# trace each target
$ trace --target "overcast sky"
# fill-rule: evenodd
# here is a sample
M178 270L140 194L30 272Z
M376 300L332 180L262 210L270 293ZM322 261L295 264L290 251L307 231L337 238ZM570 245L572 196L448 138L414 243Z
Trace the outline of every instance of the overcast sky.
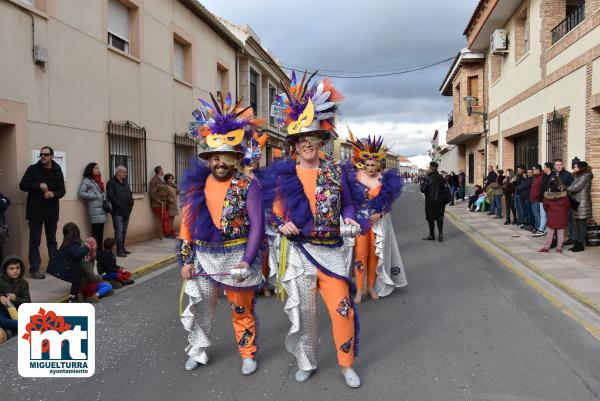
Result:
M239 25L248 24L260 37L263 45L269 49L282 64L340 71L337 75L349 75L344 72L365 72L399 70L423 65L454 56L467 42L462 34L478 0L373 0L367 1L359 0L295 1L255 0L251 2L239 0L200 0L211 12ZM445 132L447 115L451 109L451 98L440 96L438 89L452 62L448 62L432 68L403 75L368 79L333 79L333 83L347 97L341 107L342 113L337 129L342 136L346 135L345 124L349 124L354 134L361 136L369 134L384 135L387 144L397 153L409 156L427 153L435 128Z

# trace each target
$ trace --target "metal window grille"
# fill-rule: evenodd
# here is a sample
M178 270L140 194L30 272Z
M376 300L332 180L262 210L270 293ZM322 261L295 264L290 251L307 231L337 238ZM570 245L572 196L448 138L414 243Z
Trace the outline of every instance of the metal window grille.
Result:
M547 117L546 124L547 156L546 160L551 161L563 158L564 144L564 117L555 110Z
M562 21L551 31L553 44L562 38L576 26L584 20L585 16L585 2L583 1L579 5L568 8L567 13L567 17Z
M475 165L474 158L474 154L472 151L470 154L469 152L468 163L468 182L471 184L475 183L474 182L474 175Z
M141 127L130 121L116 123L118 122L109 121L108 126L109 154L109 163L110 177L114 176L115 168L120 165L126 166L128 173L128 179L132 192L137 193L144 193L147 191L146 146L146 132L145 128Z
M258 115L258 82L259 80L258 75L255 71L251 69L250 72L250 105L253 109L254 116Z
M191 163L198 154L198 149L195 141L186 135L182 135L174 134L175 169L175 177L178 183L181 181L186 170L191 167Z
M514 144L514 156L515 165L523 164L528 168L538 163L538 137L537 128L535 128L535 131L517 138L515 139Z

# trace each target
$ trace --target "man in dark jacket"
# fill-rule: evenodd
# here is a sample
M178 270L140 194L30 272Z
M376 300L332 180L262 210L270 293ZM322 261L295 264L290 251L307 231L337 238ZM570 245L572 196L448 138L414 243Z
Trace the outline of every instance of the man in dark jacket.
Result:
M466 177L465 172L461 169L458 175L459 179L459 196L461 200L465 200L465 199Z
M30 277L37 279L42 279L46 276L39 272L41 261L39 250L41 239L42 226L44 227L49 258L53 257L57 250L56 233L59 216L59 201L66 193L63 173L59 165L53 161L54 152L52 148L45 146L40 149L40 161L30 166L26 171L19 185L20 189L28 193L26 211L26 218L29 223L29 253Z
M438 240L443 243L443 222L446 202L448 201L447 196L446 180L437 172L438 164L431 161L428 174L423 180L420 185L421 192L425 194L425 210L426 216L429 226L429 236L422 239L427 240L435 240L434 229L434 222L437 222L438 232Z
M485 179L484 186L484 190L487 190L487 187L493 183L497 182L497 174L494 170L493 166L491 165L489 166L488 167L488 174Z
M126 257L129 252L125 248L125 242L129 219L134 203L130 187L127 181L127 170L124 166L120 165L115 168L115 176L108 181L107 186L107 197L112 205L112 218L117 249L117 256L122 257Z
M522 209L522 205L521 194L517 189L520 184L522 184L525 179L525 169L524 165L518 165L517 167L516 178L514 184L514 202L517 215L517 224L522 225L524 220L524 213Z
M555 171L561 182L565 187L569 187L573 183L574 179L573 174L564 168L563 160L557 158L554 162ZM563 245L574 245L576 238L576 230L571 208L569 208L568 221L568 238Z
M532 210L530 198L531 187L534 179L533 174L533 169L529 168L522 175L522 180L515 187L516 194L519 196L521 207L522 214L522 218L520 228L531 230L534 228L534 216Z

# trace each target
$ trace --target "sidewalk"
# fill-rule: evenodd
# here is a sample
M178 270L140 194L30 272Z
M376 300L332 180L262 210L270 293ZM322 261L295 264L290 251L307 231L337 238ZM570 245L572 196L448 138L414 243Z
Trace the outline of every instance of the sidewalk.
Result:
M175 240L167 239L160 240L154 239L126 247L132 252L127 258L118 258L117 263L132 273L132 278L136 279L142 275L153 271L170 264L176 262L175 249L176 244ZM29 283L30 293L33 302L65 302L68 298L70 284L60 280L50 275L46 274L46 278L42 280L37 280L29 278L27 273L25 276Z
M546 237L533 238L531 232L520 229L515 225L504 225L504 219L496 219L481 212L470 212L466 210L467 202L459 202L454 206L446 206L446 212L454 224L463 230L467 229L473 232L478 236L490 241L495 245L574 298L600 313L600 247L586 247L584 252L574 253L569 251L570 246L564 248L564 254L556 254L553 249L547 254L536 253L544 245Z

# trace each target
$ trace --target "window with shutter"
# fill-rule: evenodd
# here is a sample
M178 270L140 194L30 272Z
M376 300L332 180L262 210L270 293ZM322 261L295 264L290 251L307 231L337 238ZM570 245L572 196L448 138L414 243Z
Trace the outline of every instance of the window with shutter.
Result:
M181 80L185 80L185 50L183 45L176 41L174 41L174 58L173 73L176 78Z
M108 35L108 44L124 52L129 53L130 29L130 21L129 8L128 8L117 0L108 0L108 25L107 29Z

